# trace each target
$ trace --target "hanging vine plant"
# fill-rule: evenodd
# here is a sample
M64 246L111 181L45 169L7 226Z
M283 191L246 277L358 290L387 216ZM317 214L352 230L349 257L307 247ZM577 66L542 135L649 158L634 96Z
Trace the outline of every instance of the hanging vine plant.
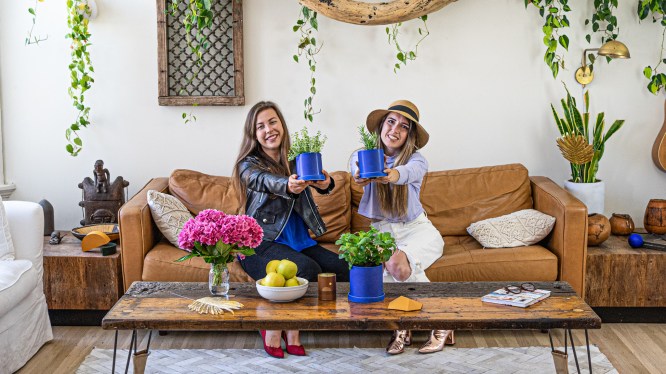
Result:
M90 107L85 104L85 92L89 90L94 80L92 76L94 69L92 65L88 48L91 45L90 40L91 35L88 28L88 20L91 14L91 9L85 0L67 0L68 17L67 20L69 32L65 37L72 40L71 45L71 61L68 66L70 73L71 82L68 91L70 97L73 101L73 105L78 112L76 119L66 130L66 138L69 144L65 145L68 153L73 156L77 156L82 149L82 141L78 134L79 129L90 126L89 115Z
M524 0L526 9L531 4L538 8L540 16L545 19L542 29L544 35L543 42L547 48L543 58L546 64L550 68L554 78L558 75L560 68L565 69L565 64L560 47L568 51L569 41L569 37L565 34L563 29L571 26L566 15L571 9L568 4L568 0Z
M415 45L413 50L408 50L406 51L401 48L398 40L399 30L402 26L402 22L399 22L386 27L385 31L388 37L388 42L390 45L394 45L397 51L396 57L397 61L394 65L394 74L401 68L401 65L406 66L408 61L413 61L417 58L418 48L421 42L430 34L427 25L427 15L424 15L417 18L423 22L423 30L420 26L417 31L421 37Z
M657 0L639 0L637 12L640 20L648 18L651 14L652 18L652 22L654 23L659 21L663 28L659 60L653 69L651 66L645 67L643 71L644 76L649 80L647 88L650 92L656 95L666 84L666 74L659 72L659 68L662 63L666 63L666 60L663 55L664 49L664 38L666 35L666 17L665 15L666 5L663 1Z
M317 12L313 11L307 7L302 6L298 19L292 30L300 34L299 42L297 50L297 54L293 55L293 59L298 63L301 58L305 58L307 62L310 73L309 86L309 95L304 101L304 118L308 121L313 122L313 117L321 111L314 111L312 103L316 92L316 81L315 77L317 61L316 56L321 50L323 44L318 44L314 35L318 30Z
M33 36L33 32L36 24L37 16L37 12L38 4L45 0L35 0L35 6L28 8L28 12L32 17L32 25L25 40L25 45L37 44L48 39L48 34L46 37L38 36Z
M213 7L213 0L185 0L186 6L181 22L185 31L185 37L187 45L194 58L195 65L197 67L183 87L191 83L198 74L203 66L203 53L209 46L209 42L205 31L210 30L213 23L214 16ZM181 0L171 0L167 14L175 18L178 13ZM192 122L196 122L197 119L190 110L190 113L183 112L181 116L185 124ZM192 104L193 108L199 105ZM194 37L191 35L194 30Z

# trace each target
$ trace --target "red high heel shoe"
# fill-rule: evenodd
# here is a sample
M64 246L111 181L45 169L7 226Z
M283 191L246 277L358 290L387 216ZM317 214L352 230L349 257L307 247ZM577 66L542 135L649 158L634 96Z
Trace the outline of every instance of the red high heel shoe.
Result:
M284 330L282 333L282 337L285 342L286 346L287 353L294 355L303 356L307 355L304 348L303 345L289 345L286 333Z
M284 353L281 347L271 347L266 344L266 340L265 338L266 334L266 330L259 330L260 334L262 338L262 342L264 347L264 350L271 356L277 358L284 358Z

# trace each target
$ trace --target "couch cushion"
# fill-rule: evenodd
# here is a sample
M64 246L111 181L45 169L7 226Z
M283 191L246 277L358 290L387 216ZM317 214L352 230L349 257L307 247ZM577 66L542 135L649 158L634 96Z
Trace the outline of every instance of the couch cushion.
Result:
M555 218L549 215L545 214L533 209L526 209L509 214L472 223L467 229L468 233L478 241L484 248L500 248L532 245L537 243L546 237L552 229L555 223Z
M174 262L188 253L175 247L165 241L157 243L153 249L148 252L144 260L142 280L147 281L201 282L207 282L210 268L210 264L205 263L201 257L197 257L181 262ZM242 268L238 262L229 263L230 282L247 282L253 280Z
M233 185L232 178L224 176L214 176L194 171L182 169L178 169L173 171L169 179L169 190L171 194L175 196L192 212L196 214L205 209L216 209L224 212L228 214L238 214L240 206L237 193Z
M329 174L335 183L335 187L331 193L327 195L323 195L313 190L311 190L315 203L318 207L319 212L327 228L327 232L316 239L322 242L335 242L343 233L348 232L350 228L351 212L350 208L351 204L350 179L350 174L343 171L336 171Z
M421 191L421 202L429 218L443 236L452 235L467 235L466 229L471 223L525 209L532 208L531 188L527 169L519 164L504 165L427 173Z
M39 285L37 270L32 266L32 262L28 260L15 260L13 261L0 261L0 317L4 316L5 314L30 294Z
M187 221L193 218L192 214L189 211L180 201L177 197L150 189L147 193L147 202L150 208L151 215L157 226L165 238L176 247L179 247L178 242L178 236L184 225Z
M11 237L10 228L2 199L0 196L0 261L7 260L13 260L15 257L15 251Z
M479 243L471 236L445 236L444 255L426 270L426 274L431 281L436 282L483 281L553 281L557 279L558 271L558 259L554 254L545 248L538 245L511 248L483 249Z

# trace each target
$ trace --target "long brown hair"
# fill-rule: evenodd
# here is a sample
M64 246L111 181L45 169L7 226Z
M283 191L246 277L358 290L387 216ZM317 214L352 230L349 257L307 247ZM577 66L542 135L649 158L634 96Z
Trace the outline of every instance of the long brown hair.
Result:
M257 156L262 162L260 168L268 172L275 174L289 176L290 170L287 156L290 145L290 138L288 129L282 113L276 104L270 101L261 101L254 105L250 110L247 115L244 127L243 138L234 167L233 174L233 178L234 186L237 191L240 203L240 211L244 212L247 199L246 184L240 177L239 165L247 156L252 155ZM276 113L282 125L283 129L282 139L279 151L279 159L277 162L265 153L257 139L256 132L256 126L257 116L263 111L269 109L273 109Z
M395 217L406 217L408 204L408 185L386 184L381 184L377 183L376 185L380 209L385 214L389 214ZM414 121L409 120L410 127L407 138L399 152L394 163L393 168L406 164L417 149L416 144L416 134ZM379 146L386 152L386 147L381 139L381 132L388 114L382 118L380 124L375 131L379 140Z

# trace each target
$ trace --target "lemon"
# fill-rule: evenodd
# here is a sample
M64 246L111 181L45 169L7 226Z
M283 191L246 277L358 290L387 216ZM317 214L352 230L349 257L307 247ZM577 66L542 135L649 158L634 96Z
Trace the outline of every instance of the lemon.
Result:
M269 274L275 272L277 268L280 263L280 260L271 260L266 266L266 274Z
M284 276L278 273L269 273L263 280L263 284L264 286L273 287L283 287L285 284L285 280Z
M300 285L298 280L295 276L294 278L289 279L286 281L284 286L287 287L291 287L298 286Z
M279 273L283 275L285 279L290 279L294 277L297 273L298 269L296 264L288 259L284 259L279 262L279 263L276 270L278 274Z

